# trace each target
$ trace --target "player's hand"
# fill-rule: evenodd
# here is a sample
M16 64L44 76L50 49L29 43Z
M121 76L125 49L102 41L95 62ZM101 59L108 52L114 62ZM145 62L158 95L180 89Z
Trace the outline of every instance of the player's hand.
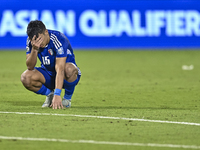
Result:
M31 41L32 48L35 50L39 50L40 46L42 43L44 39L42 39L44 38L40 36L37 38L36 39L36 35L34 35Z
M62 101L60 96L56 95L54 95L52 102L53 103L49 106L53 108L51 109L58 109L56 108L60 109L63 109Z

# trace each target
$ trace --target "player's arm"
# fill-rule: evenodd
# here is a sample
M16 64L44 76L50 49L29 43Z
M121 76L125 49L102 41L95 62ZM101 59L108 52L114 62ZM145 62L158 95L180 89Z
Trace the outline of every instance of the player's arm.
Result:
M66 60L66 57L59 57L61 58L56 58L56 63L55 67L57 75L56 73L56 79L55 84L56 82L55 89L62 89L64 80L64 72Z
M37 53L39 52L32 50L31 53L26 55L26 63L28 70L33 70L37 62Z
M52 105L51 105L53 109L62 108L63 108L62 101L60 95L63 85L64 79L64 68L65 70L66 57L59 57L61 58L56 58L56 62L55 69L57 74L56 75L55 84L56 82L55 88L54 97L52 101Z
M43 39L40 35L37 39L35 35L34 35L33 39L31 40L32 50L31 48L31 53L26 55L26 63L28 70L33 70L37 62L37 57L38 51L43 40Z

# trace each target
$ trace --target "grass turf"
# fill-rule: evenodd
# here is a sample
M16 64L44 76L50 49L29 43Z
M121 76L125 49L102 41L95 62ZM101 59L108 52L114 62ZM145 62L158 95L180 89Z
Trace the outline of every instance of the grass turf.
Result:
M28 91L23 87L20 81L20 75L26 68L24 51L0 51L0 111L5 112L26 112L47 113L70 114L86 115L140 118L155 120L171 121L190 122L200 123L200 88L199 84L200 80L200 51L75 51L76 61L82 72L82 76L79 84L76 89L72 99L72 108L63 110L53 110L49 108L44 109L40 107L43 104L45 97ZM192 145L196 145L200 146L200 126L196 126L172 124L145 122L118 120L89 118L50 116L22 115L11 114L0 114L0 136L30 137L37 138L48 138L78 140L82 139L87 140L118 142L145 143L169 144ZM47 142L31 141L7 140L0 140L0 148L3 149L51 149L108 149L161 149L154 147L123 146L111 145L103 145L72 143ZM182 70L182 65L194 65L194 70ZM161 148L164 149L173 149L171 148Z

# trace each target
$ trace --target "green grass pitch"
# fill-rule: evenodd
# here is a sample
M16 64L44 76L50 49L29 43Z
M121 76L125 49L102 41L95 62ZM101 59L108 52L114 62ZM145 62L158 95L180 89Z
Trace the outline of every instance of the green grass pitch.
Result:
M161 147L157 144L187 145L200 146L200 125L194 125L160 122L151 122L106 118L108 119L99 118L68 116L13 114L6 114L3 112L23 112L46 113L70 115L83 115L132 118L179 122L200 123L200 51L196 50L191 51L187 50L179 51L113 51L85 51L75 50L76 61L82 72L82 76L79 84L76 88L75 92L72 98L72 106L70 109L58 110L53 110L50 108L42 108L41 106L45 100L44 96L38 95L26 90L22 85L20 81L20 75L26 69L25 60L25 51L0 51L0 136L11 137L56 139L74 140L86 140L129 143L143 143L144 145L119 145L100 143L83 143L24 140L14 139L0 139L0 150L7 150L13 149L18 150L25 150L46 149L51 150L60 149L89 150L100 150L104 149L113 150L129 149L140 150L156 150L160 149L164 150L179 149L183 148L170 147L168 146ZM182 65L194 65L193 70L183 70ZM145 145L154 142L155 146ZM187 148L192 150L192 147Z

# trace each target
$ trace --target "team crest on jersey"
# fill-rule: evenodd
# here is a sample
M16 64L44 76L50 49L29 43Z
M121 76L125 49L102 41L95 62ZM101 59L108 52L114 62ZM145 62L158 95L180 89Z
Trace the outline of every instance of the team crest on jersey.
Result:
M60 47L57 51L59 55L65 54L64 53L63 47Z
M49 49L48 51L50 55L53 55L53 53L52 49Z

